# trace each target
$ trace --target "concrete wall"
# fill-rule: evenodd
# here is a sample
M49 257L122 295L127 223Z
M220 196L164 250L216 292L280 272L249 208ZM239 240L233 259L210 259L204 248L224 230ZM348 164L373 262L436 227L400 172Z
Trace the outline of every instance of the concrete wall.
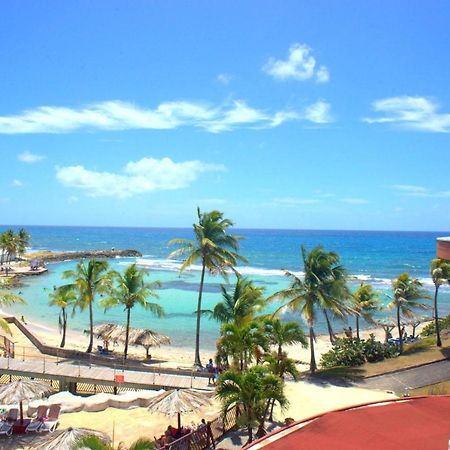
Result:
M450 260L450 241L444 241L438 240L437 243L437 256L440 258Z

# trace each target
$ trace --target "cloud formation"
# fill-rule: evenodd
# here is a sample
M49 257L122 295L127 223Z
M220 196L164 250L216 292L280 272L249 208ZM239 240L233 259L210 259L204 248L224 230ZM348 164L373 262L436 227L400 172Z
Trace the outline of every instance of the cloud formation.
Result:
M373 110L381 114L381 117L368 118L362 119L368 123L391 124L400 128L431 132L450 132L450 113L439 113L439 105L433 100L429 98L414 96L397 96L378 100L372 103Z
M323 65L318 66L315 58L312 54L312 49L305 44L293 43L289 49L287 59L276 59L272 57L263 67L263 71L277 79L284 80L291 79L301 81L313 79L320 83L328 82L330 78L329 69Z
M427 188L423 186L416 185L400 184L388 186L391 189L402 195L411 197L428 198L450 198L450 190L446 191L438 191Z
M31 164L38 162L46 158L42 155L34 154L28 151L21 152L18 156L19 161L26 163ZM1 131L1 123L0 125L0 133ZM1 117L0 120L1 122Z
M65 186L79 189L85 192L89 197L114 197L122 199L149 192L181 189L189 186L192 182L196 181L201 174L207 172L220 172L225 170L224 165L209 164L196 160L180 162L175 162L166 157L161 159L147 158L128 162L120 173L95 171L87 169L83 165L60 167L56 168L56 179Z
M269 128L278 126L289 120L305 120L315 122L314 115L298 113L293 111L283 110L270 113L264 110L252 108L244 100L236 100L225 105L213 106L202 103L179 101L162 103L154 109L143 108L131 103L116 101L109 101L91 104L78 109L74 108L51 106L44 106L24 111L20 114L12 116L0 116L0 134L51 133L66 133L84 129L93 130L164 129L172 129L184 126L197 127L215 133L232 130L239 127L256 128ZM34 155L29 152L25 152L18 157L25 162L35 162L43 158L38 155Z
M22 181L17 179L14 179L11 184L13 185L11 186L18 187L23 187L24 185Z
M307 106L304 112L304 118L310 122L318 124L322 124L329 123L333 122L333 118L331 114L331 105L323 100L320 100L308 106Z
M221 73L217 75L216 80L219 84L220 83L224 85L227 85L232 81L233 77L233 76L227 73Z

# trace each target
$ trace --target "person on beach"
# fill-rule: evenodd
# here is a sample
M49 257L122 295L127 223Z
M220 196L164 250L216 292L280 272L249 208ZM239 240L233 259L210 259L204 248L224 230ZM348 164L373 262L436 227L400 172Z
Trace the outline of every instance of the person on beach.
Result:
M215 370L213 360L211 359L208 360L210 361L206 364L206 368L208 372L208 384L210 384L214 382L214 374Z

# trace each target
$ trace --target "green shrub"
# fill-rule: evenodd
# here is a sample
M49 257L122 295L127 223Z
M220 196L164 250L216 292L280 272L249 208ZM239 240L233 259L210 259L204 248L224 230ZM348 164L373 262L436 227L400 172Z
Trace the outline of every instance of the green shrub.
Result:
M423 328L423 329L421 333L422 336L428 336L435 335L436 333L435 322L433 321L429 323ZM439 320L440 330L443 330L450 329L450 314L444 318Z
M321 362L322 367L327 368L342 366L351 367L362 365L366 362L377 362L389 358L397 357L399 354L399 350L397 346L385 344L371 339L367 340L347 339L337 339L329 351L322 355Z

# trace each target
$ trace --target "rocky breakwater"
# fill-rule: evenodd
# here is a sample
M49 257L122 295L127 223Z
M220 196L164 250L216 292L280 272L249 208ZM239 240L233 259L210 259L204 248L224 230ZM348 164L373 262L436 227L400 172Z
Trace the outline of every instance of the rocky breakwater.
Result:
M70 260L87 259L93 258L98 259L121 257L142 257L141 252L131 249L113 249L109 250L96 250L74 251L57 252L47 251L41 251L29 253L24 256L24 259L30 261L37 260L40 264L48 262L57 262Z

